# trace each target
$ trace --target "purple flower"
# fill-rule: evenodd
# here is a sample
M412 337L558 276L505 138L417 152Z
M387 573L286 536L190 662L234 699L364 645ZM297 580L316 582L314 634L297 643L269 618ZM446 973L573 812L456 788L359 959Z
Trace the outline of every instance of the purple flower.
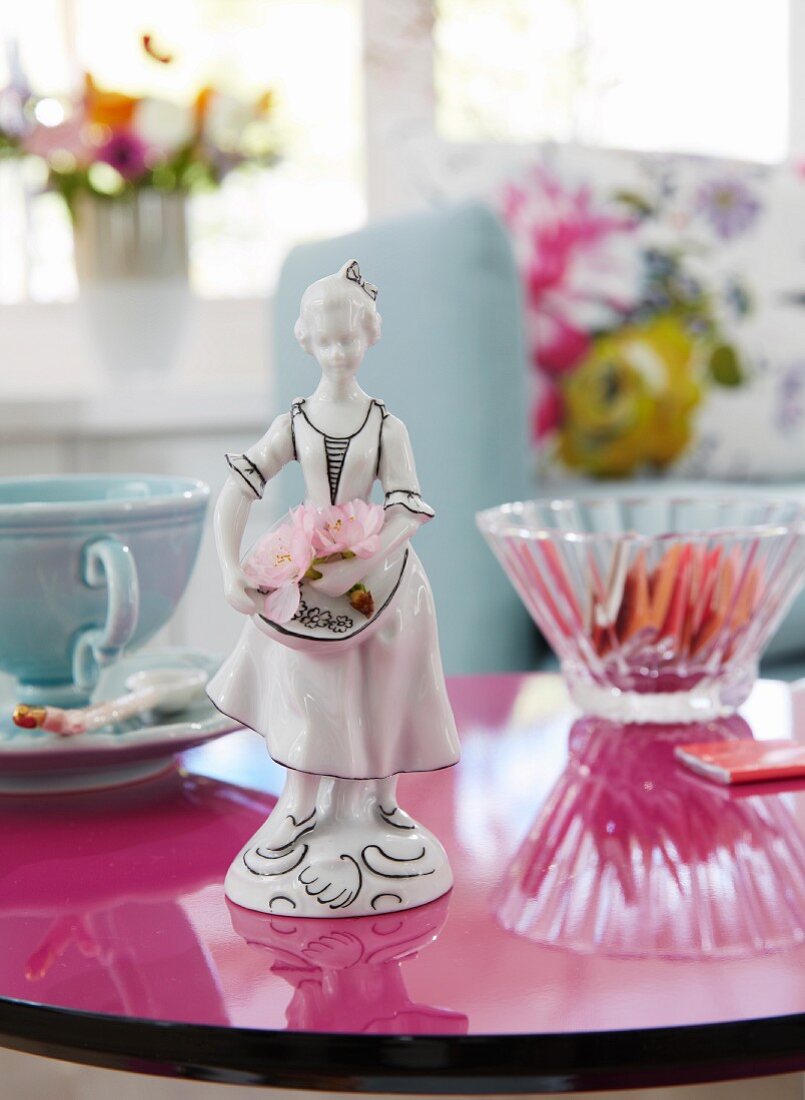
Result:
M799 431L805 416L805 362L795 362L787 367L780 377L777 389L776 413L775 417L776 425L780 431L787 434Z
M705 216L716 233L725 240L731 238L744 231L753 223L760 209L760 203L748 186L740 180L727 178L708 181L700 187L696 200L696 209Z
M146 155L149 147L135 134L126 130L117 130L98 151L98 160L107 163L117 170L123 178L130 181L138 178L143 175L146 169Z

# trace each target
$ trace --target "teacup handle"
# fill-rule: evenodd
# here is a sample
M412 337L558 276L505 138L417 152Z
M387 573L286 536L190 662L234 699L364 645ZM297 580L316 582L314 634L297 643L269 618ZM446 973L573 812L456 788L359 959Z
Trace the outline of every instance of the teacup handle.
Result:
M81 690L90 691L96 684L100 668L114 660L132 637L138 621L140 593L136 566L129 547L112 536L88 542L83 549L82 573L85 583L93 588L107 587L108 599L106 621L103 627L88 629L81 634L75 644L73 654L73 681Z

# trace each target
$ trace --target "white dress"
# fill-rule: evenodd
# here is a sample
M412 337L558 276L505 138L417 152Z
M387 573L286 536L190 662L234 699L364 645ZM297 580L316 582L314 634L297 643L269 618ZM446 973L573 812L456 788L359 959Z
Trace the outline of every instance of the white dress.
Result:
M383 778L401 772L432 771L453 765L459 758L458 737L444 682L432 594L423 567L409 545L398 554L391 579L378 575L378 587L387 589L371 622L351 629L351 644L339 643L344 617L312 605L316 591L303 586L303 602L295 619L282 629L257 614L249 619L235 649L207 687L216 708L265 736L271 758L284 766L317 775L349 779ZM288 461L297 460L302 467L308 502L318 506L369 498L376 478L384 487L386 508L401 507L430 518L434 513L421 499L407 431L401 421L387 413L382 402L371 399L362 427L347 438L326 437L309 419L303 400L295 402L290 413L278 418L261 441L243 455L227 456L231 467L255 496L261 496L265 485ZM304 649L295 645L305 635Z

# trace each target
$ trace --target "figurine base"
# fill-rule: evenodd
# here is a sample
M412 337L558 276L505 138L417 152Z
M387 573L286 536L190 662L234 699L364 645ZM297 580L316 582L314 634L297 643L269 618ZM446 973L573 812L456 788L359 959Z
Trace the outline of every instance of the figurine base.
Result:
M434 835L396 808L387 815L376 802L367 816L349 820L315 810L306 821L300 818L293 838L283 846L275 845L277 824L274 813L250 840L231 864L225 880L225 894L236 905L259 912L300 917L354 917L415 908L441 897L452 888L453 878L446 852Z

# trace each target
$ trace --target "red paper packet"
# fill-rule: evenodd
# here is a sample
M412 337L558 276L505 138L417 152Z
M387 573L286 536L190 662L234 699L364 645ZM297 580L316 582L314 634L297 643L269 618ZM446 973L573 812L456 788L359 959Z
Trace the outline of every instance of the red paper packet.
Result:
M791 740L737 740L720 742L680 745L675 747L675 755L685 766L708 779L724 784L734 784L756 782L771 779L805 777L805 747Z

